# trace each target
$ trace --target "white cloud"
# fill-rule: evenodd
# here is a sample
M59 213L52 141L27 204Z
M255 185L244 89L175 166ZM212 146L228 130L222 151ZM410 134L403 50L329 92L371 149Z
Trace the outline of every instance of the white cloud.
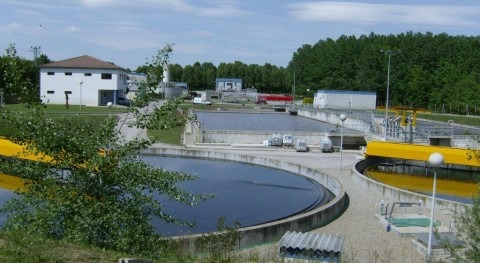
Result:
M428 5L410 5L388 4L377 4L344 2L304 2L290 5L291 10L290 14L298 20L307 22L314 21L357 23L379 23L421 25L448 26L469 26L477 24L473 20L476 16L480 15L480 5L466 6Z
M148 10L155 9L163 8L167 8L171 10L180 11L189 11L194 8L183 0L147 0L127 1L105 0L82 0L81 3L85 6L90 8L109 7L113 8L118 7L129 7Z
M214 1L214 3L210 5L205 5L197 4L200 2L193 2L198 5L191 4L184 0L147 0L127 1L105 0L81 0L82 4L87 7L92 8L108 7L117 8L121 8L126 7L136 9L149 11L156 10L163 12L173 11L180 12L189 13L193 15L197 15L209 17L233 17L240 16L246 12L236 7L236 2L232 1Z
M67 28L67 30L66 28L64 32L68 34L72 34L80 32L80 29L76 27L72 26L70 27Z
M221 4L211 7L198 8L198 11L197 9L198 14L202 16L213 17L238 17L247 13L245 11L238 8L234 5L230 3L223 3L225 4Z
M82 0L82 3L87 7L95 8L100 7L107 6L111 5L115 3L115 0ZM122 2L124 2L123 0ZM127 2L126 0L125 2Z

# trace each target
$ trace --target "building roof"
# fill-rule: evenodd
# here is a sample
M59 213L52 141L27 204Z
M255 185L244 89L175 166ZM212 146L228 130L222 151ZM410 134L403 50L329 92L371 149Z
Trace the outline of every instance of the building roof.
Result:
M347 94L364 95L376 95L376 92L365 91L361 91L343 90L318 90L317 93L330 94Z
M282 237L278 243L279 248L289 249L290 248L292 249L309 250L330 252L341 252L343 248L344 241L344 237L339 235L329 235L310 233L293 232L287 231Z
M310 233L293 232L287 231L282 237L278 243L278 245L280 252L289 254L318 255L336 255L338 259L338 257L342 251L344 242L344 237L339 235L329 235ZM310 253L306 252L310 251Z
M86 55L81 56L64 60L41 65L40 68L79 68L100 69L121 70L125 71L125 69L121 67L117 66L111 63Z

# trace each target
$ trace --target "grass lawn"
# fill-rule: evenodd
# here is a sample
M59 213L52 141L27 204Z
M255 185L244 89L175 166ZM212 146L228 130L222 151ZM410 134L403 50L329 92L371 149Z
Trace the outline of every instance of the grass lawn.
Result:
M150 130L147 132L149 136L152 136L156 138L162 143L176 145L182 145L182 135L184 130L184 126L180 126L172 129L166 130Z
M96 107L90 106L82 106L82 112L79 105L70 105L68 109L63 105L45 105L44 112L47 114L80 114L78 113L85 114L109 114L109 109L105 106L101 107L101 106ZM17 111L21 112L31 110L24 104L8 104L3 106L10 110ZM123 113L127 112L127 108L123 106L114 105L111 109L111 113Z
M41 262L50 263L65 262L88 263L92 262L103 263L111 263L118 262L118 259L130 256L121 253L76 245L35 236L29 235L22 233L14 233L2 232L0 235L0 262Z
M476 116L453 115L447 114L423 114L417 113L417 117L419 118L431 120L444 122L448 122L449 120L453 120L455 124L461 124L480 127L480 117Z

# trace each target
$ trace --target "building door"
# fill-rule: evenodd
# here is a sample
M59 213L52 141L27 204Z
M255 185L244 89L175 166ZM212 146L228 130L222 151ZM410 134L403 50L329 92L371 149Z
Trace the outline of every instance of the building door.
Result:
M99 105L102 106L106 106L108 102L116 103L115 96L115 91L109 90L100 90L99 93Z

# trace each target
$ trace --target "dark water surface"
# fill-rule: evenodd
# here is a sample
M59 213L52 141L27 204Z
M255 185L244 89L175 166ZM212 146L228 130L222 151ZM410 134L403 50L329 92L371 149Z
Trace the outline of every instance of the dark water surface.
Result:
M191 193L208 194L215 194L215 198L206 201L195 207L179 205L159 197L165 204L166 211L175 217L197 223L195 228L183 227L164 223L158 220L154 222L156 229L167 236L216 231L218 218L225 216L230 226L237 220L242 227L255 225L287 217L312 208L318 205L324 197L324 191L323 187L303 177L275 169L232 162L153 156L146 156L143 160L157 167L162 167L168 170L182 171L199 176L195 181L183 182L179 185Z
M335 129L335 125L315 120L289 114L284 112L278 113L254 113L232 112L199 112L201 111L197 112L196 111L197 117L201 124L201 128L205 130L225 130L248 131L276 131L280 132L285 131L290 132L294 131L315 132L323 132L327 130Z
M278 170L257 166L233 162L171 157L149 156L143 156L144 161L154 166L173 171L181 171L191 174L195 174L198 178L192 181L179 183L180 187L191 193L198 194L214 194L215 197L192 207L173 202L160 195L155 196L165 205L165 212L177 218L197 224L194 228L165 223L157 219L153 220L153 224L158 232L168 236L210 232L217 229L218 218L224 216L231 227L237 221L244 227L268 222L287 217L313 208L325 202L324 197L324 191L328 193L322 186L304 177ZM12 191L0 189L0 207L15 195ZM0 214L0 226L4 224L6 218L6 214Z

